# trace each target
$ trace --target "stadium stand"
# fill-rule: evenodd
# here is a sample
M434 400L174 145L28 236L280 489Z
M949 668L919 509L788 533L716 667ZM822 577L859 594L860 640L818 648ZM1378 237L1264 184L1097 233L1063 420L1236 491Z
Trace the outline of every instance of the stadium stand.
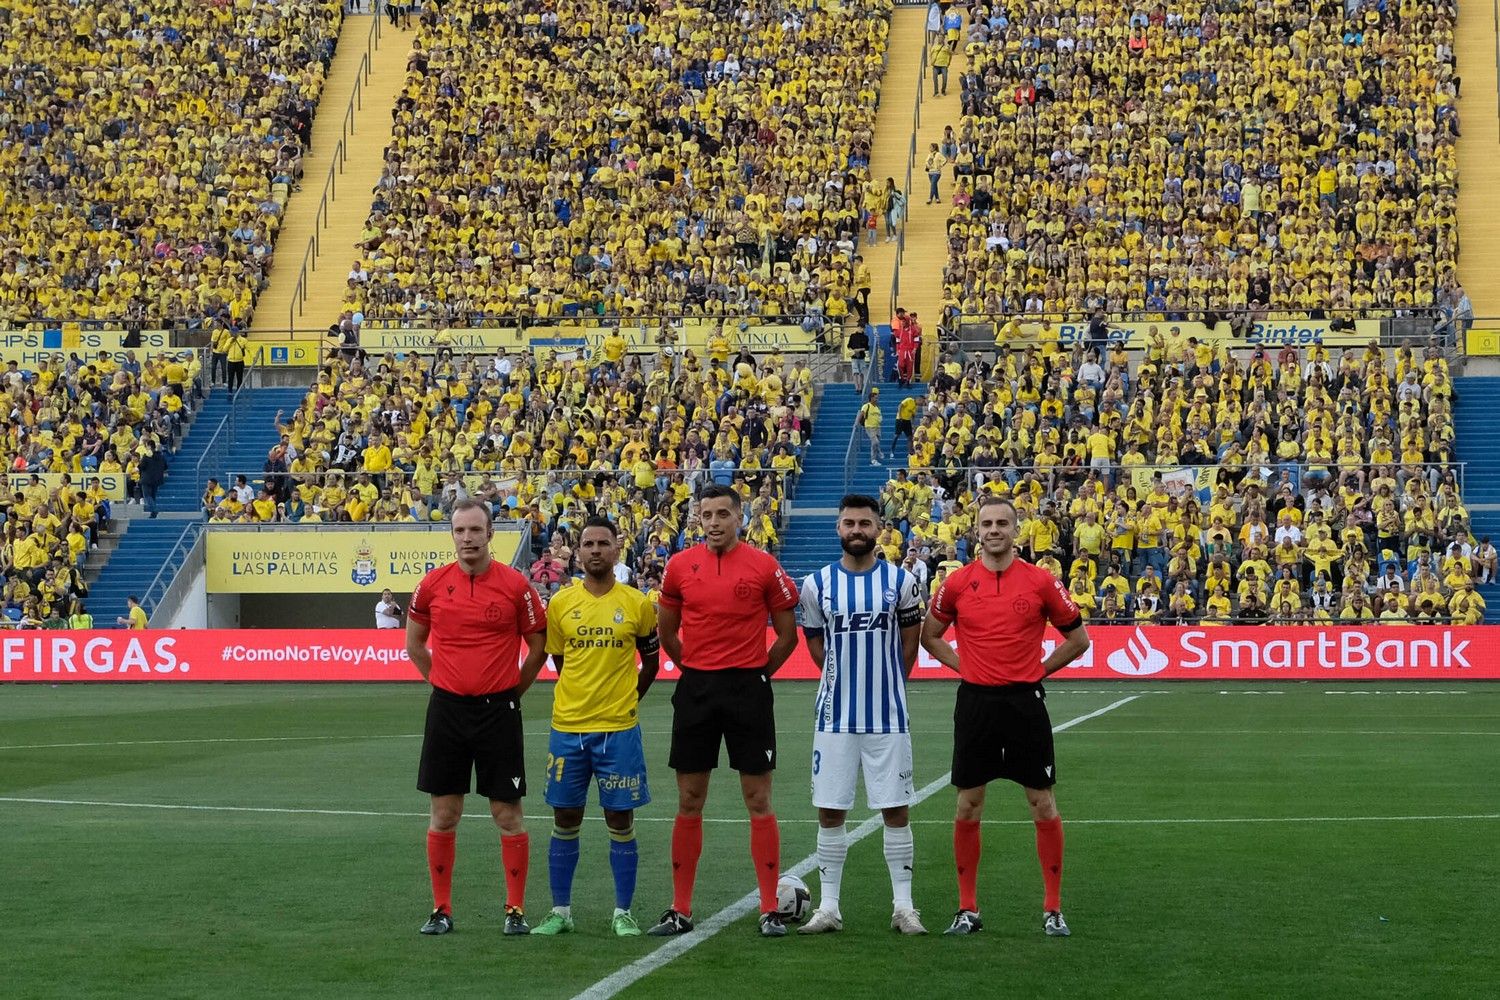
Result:
M424 9L385 167L351 274L344 315L362 312L367 321L428 322L457 326L587 316L812 316L814 324L844 318L856 288L852 252L887 185L870 179L868 166L891 0L762 4L724 0L706 4L591 4L578 0L518 0L501 13L468 4ZM726 29L745 39L738 47L726 45Z
M916 424L907 468L897 470L881 495L893 528L879 540L888 559L922 563L933 586L967 555L976 494L983 490L1013 499L1021 518L1020 551L1067 583L1089 617L1111 621L1312 622L1347 620L1480 623L1486 608L1474 585L1494 581L1493 545L1472 535L1453 455L1453 393L1447 362L1438 347L1366 348L1254 351L1246 359L1168 330L1153 330L1144 358L1132 368L1123 346L1048 354L1033 346L1005 351L991 364L944 355Z
M944 284L946 309L969 315L1155 313L1285 310L1301 314L1431 306L1455 282L1457 90L1453 52L1455 4L1356 0L1310 3L1102 5L1086 0L1062 0L1044 5L976 4L963 35L968 67L959 79L963 117L940 145L956 176Z
M0 627L55 625L71 613L73 600L88 595L82 571L101 534L109 530L113 495L104 487L104 479L123 481L123 500L141 503L155 517L155 489L169 454L177 448L200 394L201 365L194 351L166 351L147 355L142 363L133 352L125 352L123 363L115 362L112 352L101 351L95 360L56 359L32 371L22 371L14 360L7 363L2 379L10 407L2 458L11 477L25 476L24 484L0 497L0 516L4 522L4 544L0 554L5 589L0 601Z
M211 523L399 522L442 518L467 495L490 501L501 519L530 522L536 561L532 572L544 594L577 568L570 563L578 525L593 512L609 513L631 540L626 564L643 583L658 577L667 556L695 538L697 526L689 511L696 486L710 480L735 486L744 498L746 539L769 549L777 547L789 487L812 430L810 410L814 377L805 357L789 363L779 353L757 358L744 348L727 366L714 356L703 361L690 349L675 361L663 354L649 370L637 359L565 360L554 355L438 355L373 358L332 357L299 410L277 423L281 436L260 474L235 474L232 482L211 481L204 487L203 508Z
M339 0L217 0L207 3L153 0L127 6L86 6L52 0L23 0L0 7L0 64L6 66L0 105L0 326L23 326L43 319L93 322L194 325L209 317L238 322L247 317L265 278L287 193L297 180L313 112L343 16Z

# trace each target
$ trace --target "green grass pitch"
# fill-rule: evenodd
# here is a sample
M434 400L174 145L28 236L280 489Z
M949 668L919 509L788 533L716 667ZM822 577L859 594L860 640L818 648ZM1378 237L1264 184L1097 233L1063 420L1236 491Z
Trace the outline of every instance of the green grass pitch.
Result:
M764 942L746 917L624 990L623 997L948 996L1492 997L1500 960L1500 686L1428 689L1054 684L1048 696L1055 725L1136 694L1138 698L1058 734L1059 804L1068 828L1063 903L1074 937L1044 938L1033 833L1019 789L997 783L990 792L979 891L987 929L971 940L941 937L956 904L951 855L952 790L943 788L916 808L916 900L932 935L906 940L888 932L890 897L878 831L852 848L843 890L844 934ZM593 808L575 888L576 936L504 939L498 841L482 801L473 798L457 844L454 935L434 940L415 934L431 905L423 852L426 800L413 788L425 691L417 686L0 686L0 897L6 997L409 997L438 994L569 998L662 944L606 936L612 897L605 832ZM665 685L646 699L642 714L656 802L640 811L640 882L635 912L646 923L670 901L668 843L676 790L665 764L670 706ZM816 834L808 780L812 686L790 683L777 688L781 759L775 791L786 868L813 852ZM753 889L745 817L732 771L719 771L711 791L696 907L700 921ZM527 699L532 859L527 911L534 922L547 912L547 815L540 796L550 695L544 687ZM948 770L953 688L925 683L911 694L918 787ZM267 811L126 807L117 803L235 807Z

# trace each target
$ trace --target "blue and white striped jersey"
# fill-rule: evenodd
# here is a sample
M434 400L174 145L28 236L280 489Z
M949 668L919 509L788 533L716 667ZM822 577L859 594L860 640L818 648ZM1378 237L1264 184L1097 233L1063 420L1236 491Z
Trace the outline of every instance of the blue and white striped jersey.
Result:
M915 575L882 559L870 571L854 574L835 562L805 577L800 604L804 631L822 630L826 652L816 702L816 731L839 733L906 733L909 727L900 629L919 623L924 612L921 586Z

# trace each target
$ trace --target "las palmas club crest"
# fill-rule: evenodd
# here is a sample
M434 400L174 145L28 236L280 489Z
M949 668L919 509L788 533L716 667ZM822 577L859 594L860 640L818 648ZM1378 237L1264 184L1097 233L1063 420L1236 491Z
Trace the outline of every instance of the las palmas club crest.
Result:
M353 582L360 586L368 586L374 583L377 577L377 573L371 544L365 539L361 539L356 547L355 558L351 575Z

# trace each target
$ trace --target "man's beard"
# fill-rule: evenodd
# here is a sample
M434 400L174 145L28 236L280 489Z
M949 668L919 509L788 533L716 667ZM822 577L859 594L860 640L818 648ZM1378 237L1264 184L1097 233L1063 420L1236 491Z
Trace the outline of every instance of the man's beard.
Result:
M840 539L841 548L851 556L862 557L873 551L875 547L875 541L859 536Z

